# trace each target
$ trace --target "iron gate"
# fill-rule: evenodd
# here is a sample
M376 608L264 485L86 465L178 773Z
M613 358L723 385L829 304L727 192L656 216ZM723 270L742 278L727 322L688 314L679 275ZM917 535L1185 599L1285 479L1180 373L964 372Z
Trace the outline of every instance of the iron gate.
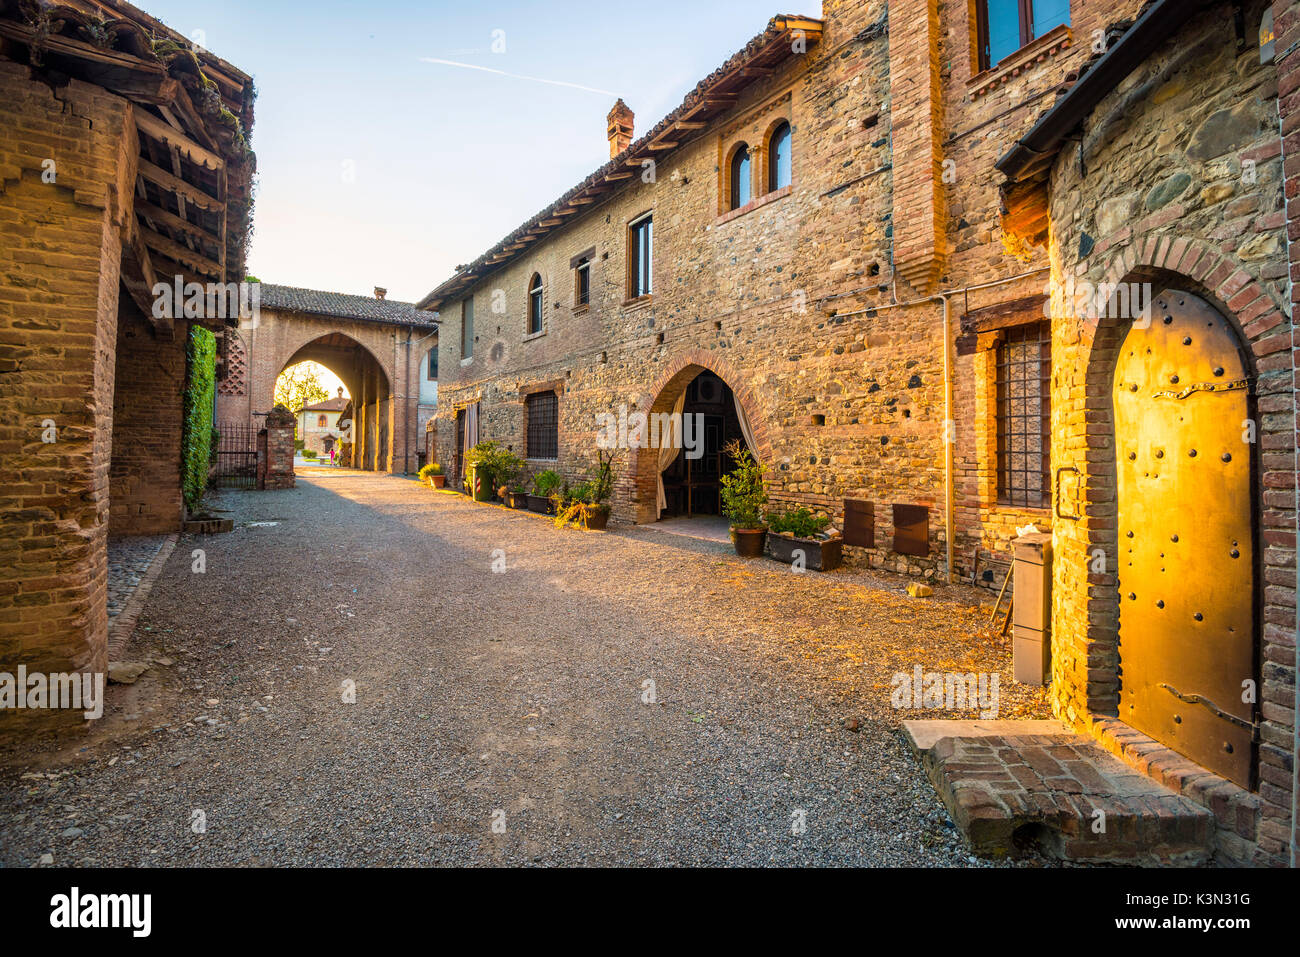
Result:
M217 426L219 438L215 459L215 471L211 484L218 487L248 489L255 489L257 480L257 441L259 426L251 423L222 423Z

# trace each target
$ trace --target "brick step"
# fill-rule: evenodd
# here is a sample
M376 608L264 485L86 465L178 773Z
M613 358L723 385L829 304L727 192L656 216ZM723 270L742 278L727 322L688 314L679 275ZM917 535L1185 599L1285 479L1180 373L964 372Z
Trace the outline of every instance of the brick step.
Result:
M1039 852L1060 860L1167 866L1202 866L1211 860L1215 822L1210 811L1137 772L1087 738L1051 722L983 721L905 721L904 733L957 826L963 830L976 854L987 857L1015 856L1036 847Z

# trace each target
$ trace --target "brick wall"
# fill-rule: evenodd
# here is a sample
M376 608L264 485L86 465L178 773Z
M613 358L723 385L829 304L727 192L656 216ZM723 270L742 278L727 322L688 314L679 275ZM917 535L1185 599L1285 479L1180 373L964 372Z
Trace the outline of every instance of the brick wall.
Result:
M183 408L186 366L185 350L180 345L187 337L187 323L177 321L174 336L160 340L130 297L119 298L113 417L113 443L110 476L110 534L159 534L178 531L184 511L181 483Z
M137 147L127 102L75 80L57 90L29 78L28 68L0 59L0 245L0 514L0 667L10 672L23 663L33 672L102 671L106 670L106 563L121 233L128 216ZM79 713L12 711L4 714L5 723L83 722ZM44 160L54 160L55 182L43 182ZM41 441L48 421L56 431L57 441Z
M1300 301L1300 7L1289 0L1277 0L1273 4L1279 113L1282 148L1287 220L1286 236L1288 253L1290 314L1294 317ZM1291 773L1292 801L1291 865L1300 867L1300 845L1296 840L1296 823L1300 818L1300 788L1297 784L1297 774L1300 769L1300 746L1293 735ZM1294 448L1300 449L1300 415L1295 400L1300 391L1300 343L1293 323L1291 347L1291 377L1294 423ZM1294 667L1300 668L1296 655L1294 632L1291 636L1290 661ZM1293 501L1300 500L1300 484L1292 483ZM1278 641L1282 657L1286 655L1286 642L1279 634Z

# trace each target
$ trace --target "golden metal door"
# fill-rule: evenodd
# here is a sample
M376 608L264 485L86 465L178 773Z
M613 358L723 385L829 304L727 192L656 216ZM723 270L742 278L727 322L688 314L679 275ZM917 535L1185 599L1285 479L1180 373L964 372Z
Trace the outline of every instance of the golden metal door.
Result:
M1115 367L1113 389L1117 467L1120 694L1120 718L1208 769L1250 788L1255 735L1255 556L1252 469L1253 436L1246 433L1251 412L1251 385L1234 330L1212 306L1190 293L1167 289L1152 302L1149 324L1135 322L1124 339Z

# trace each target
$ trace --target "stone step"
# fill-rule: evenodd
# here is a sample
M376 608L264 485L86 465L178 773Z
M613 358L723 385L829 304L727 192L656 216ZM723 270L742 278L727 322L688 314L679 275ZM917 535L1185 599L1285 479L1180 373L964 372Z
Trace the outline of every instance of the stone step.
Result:
M1168 866L1203 866L1212 855L1214 824L1211 812L1130 768L1085 736L1070 732L1056 722L1030 721L904 721L904 733L957 826L965 833L975 853L988 857L1016 856L1035 846L1039 852L1062 860Z

